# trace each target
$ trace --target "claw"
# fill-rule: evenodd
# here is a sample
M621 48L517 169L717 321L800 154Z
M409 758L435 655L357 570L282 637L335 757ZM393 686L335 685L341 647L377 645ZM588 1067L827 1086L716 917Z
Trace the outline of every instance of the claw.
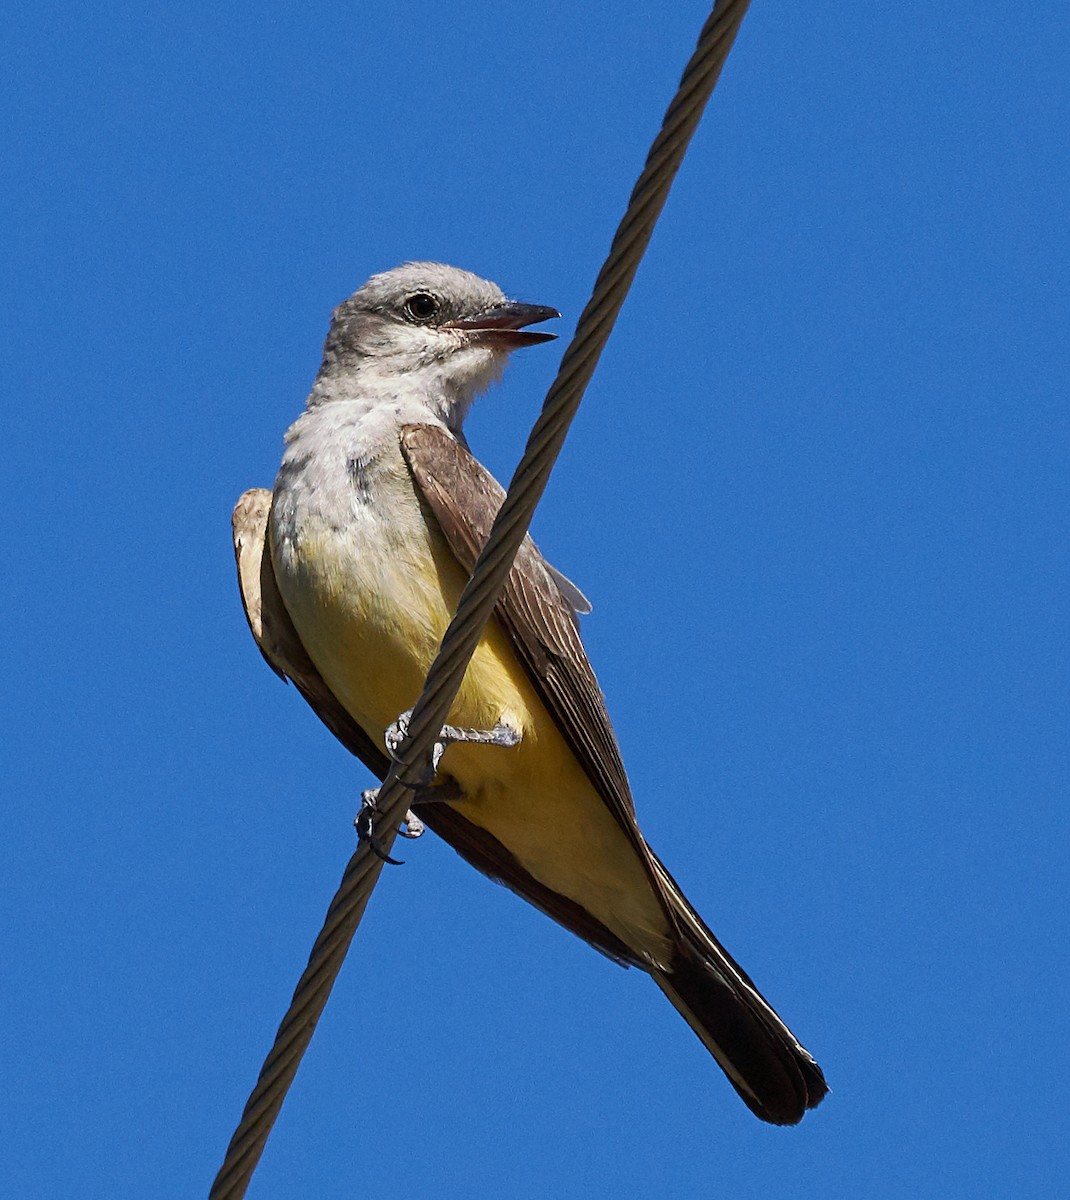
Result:
M398 756L406 738L409 732L409 723L412 713L412 708L400 714L397 718L387 729L384 736L384 740L388 753L393 760L398 761Z
M381 841L374 832L374 817L377 812L377 800L379 788L364 790L361 795L362 806L354 822L359 842L368 844L375 855L382 861L391 865L404 865L404 860L398 860L391 857L384 848Z

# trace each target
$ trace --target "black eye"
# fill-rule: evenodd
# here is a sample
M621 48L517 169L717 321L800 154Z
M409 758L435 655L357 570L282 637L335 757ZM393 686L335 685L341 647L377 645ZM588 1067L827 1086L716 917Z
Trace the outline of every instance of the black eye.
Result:
M428 321L438 313L439 302L432 294L425 292L417 292L405 299L403 306L406 317L414 321L423 323Z

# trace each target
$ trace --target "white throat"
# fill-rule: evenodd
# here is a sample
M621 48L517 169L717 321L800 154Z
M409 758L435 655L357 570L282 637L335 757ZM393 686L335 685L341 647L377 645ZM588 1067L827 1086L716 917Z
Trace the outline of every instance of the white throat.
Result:
M458 436L474 399L500 379L507 361L507 353L475 345L457 347L449 355L429 361L415 362L406 354L371 356L342 363L325 359L307 401L309 409L334 401L363 401L369 408L394 404L409 411L415 406L430 412Z

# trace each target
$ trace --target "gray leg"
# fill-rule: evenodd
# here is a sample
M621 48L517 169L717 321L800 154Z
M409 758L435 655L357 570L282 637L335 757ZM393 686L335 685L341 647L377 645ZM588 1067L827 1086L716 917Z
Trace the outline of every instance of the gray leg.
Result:
M492 730L482 730L458 727L447 725L443 726L438 740L434 743L429 771L425 772L423 784L426 788L433 781L443 754L450 744L460 742L488 745L511 749L520 743L522 737L518 731L502 723L498 723ZM388 752L396 762L408 733L408 727L412 709L400 715L386 732L385 741Z

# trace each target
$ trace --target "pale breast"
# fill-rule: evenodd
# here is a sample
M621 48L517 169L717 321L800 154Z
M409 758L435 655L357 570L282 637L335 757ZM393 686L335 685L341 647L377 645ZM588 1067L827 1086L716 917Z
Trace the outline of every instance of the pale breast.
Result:
M297 424L276 483L271 525L272 553L281 594L305 647L325 680L349 711L376 737L417 698L467 578L432 521L429 525L395 435L368 439L359 426L306 420ZM490 646L498 635L480 646L451 719L471 726L490 716L491 726L503 717L491 712L486 695L503 696L502 644ZM509 706L514 721L524 720L524 699L517 694Z

